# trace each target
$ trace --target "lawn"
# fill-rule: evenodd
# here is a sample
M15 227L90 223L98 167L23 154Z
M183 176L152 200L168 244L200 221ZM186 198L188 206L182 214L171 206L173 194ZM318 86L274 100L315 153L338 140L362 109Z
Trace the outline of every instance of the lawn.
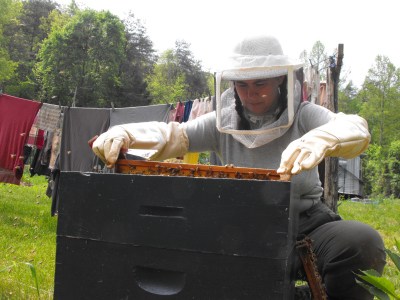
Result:
M18 186L0 183L0 270L15 264L12 268L0 274L0 299L38 299L38 297L29 267L23 263L29 262L35 267L40 291L40 299L53 299L56 241L56 229L57 217L50 217L51 200L46 196L47 180L42 176L24 177L23 181L28 185ZM400 200L385 200L375 204L354 203L346 201L340 203L339 212L344 219L357 220L369 224L378 230L384 239L387 248L398 253L398 249L394 248L394 239L400 240L399 220L400 212ZM396 290L400 294L400 275L390 260L384 270L384 276L392 281L396 286Z

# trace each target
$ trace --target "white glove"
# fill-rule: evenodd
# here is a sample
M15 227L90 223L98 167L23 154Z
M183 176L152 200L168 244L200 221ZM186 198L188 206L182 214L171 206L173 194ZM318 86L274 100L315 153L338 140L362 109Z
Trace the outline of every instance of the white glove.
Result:
M93 144L93 151L107 166L107 168L112 168L117 160L120 152L121 148L142 149L150 149L157 151L149 158L153 160L162 160L173 157L182 156L186 153L189 147L189 141L185 130L183 126L176 122L172 122L168 124L159 122L146 122L144 123L134 123L115 126L111 128L106 132L100 135Z
M339 112L331 121L324 125L310 131L300 138L290 143L286 149L282 152L280 167L276 172L286 174L297 174L304 170L310 170L317 166L325 157L329 156L342 157L348 159L353 158L364 152L368 147L371 137L368 131L368 124L364 119L356 115L346 115Z

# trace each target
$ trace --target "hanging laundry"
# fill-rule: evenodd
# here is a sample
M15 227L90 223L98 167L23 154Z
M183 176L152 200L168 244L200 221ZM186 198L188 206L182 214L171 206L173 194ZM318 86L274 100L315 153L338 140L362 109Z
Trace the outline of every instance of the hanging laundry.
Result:
M36 116L33 123L29 133L29 136L27 140L26 145L31 147L35 147L39 149L40 149L43 147L44 141L44 130L38 129L36 125L38 118L38 116Z
M145 122L155 121L167 123L171 109L173 109L173 105L164 104L162 105L156 105L136 107L120 108L110 109L110 126L132 123Z
M305 89L307 96L308 101L314 104L318 104L320 101L319 102L320 96L320 81L319 74L315 67L306 67L308 68L304 68L304 80L303 84L305 87Z
M174 118L174 122L178 122L180 123L182 122L183 114L184 116L184 111L185 107L183 103L179 102L177 103L176 112Z
M59 155L56 156L55 162L51 171L48 187L46 191L46 195L50 198L52 198L51 212L51 216L55 216L56 215L58 211L58 207L59 195L58 190L60 175L60 162Z
M108 130L110 122L110 116L109 109L83 108L69 108L64 110L64 117L62 129L60 156L60 161L61 171L70 171L93 172L99 163L99 159L88 145L88 141L96 135L99 135Z
M193 101L189 100L185 102L185 107L183 116L181 122L187 122L189 118L191 111L193 103Z
M176 111L176 109L175 109L173 104L171 104L171 108L168 119L168 123L173 122L174 120L175 115Z
M212 97L206 97L204 100L204 110L203 114L205 114L213 111L213 106Z
M58 121L57 124L56 128L54 132L53 137L51 148L51 155L50 159L49 168L52 169L54 165L54 163L60 151L61 146L62 126L63 122L63 118L64 114L62 113L61 113Z
M193 120L202 115L203 115L204 111L204 106L202 103L201 99L197 99L193 101L192 108L189 117L188 121Z
M58 105L48 104L44 103L40 109L38 116L38 119L36 125L37 128L47 131L55 131L60 115L61 111L61 107Z
M29 135L29 131L40 107L40 103L3 94L0 97L0 166L1 170L0 175L0 182L19 184L24 171L23 156L23 148Z

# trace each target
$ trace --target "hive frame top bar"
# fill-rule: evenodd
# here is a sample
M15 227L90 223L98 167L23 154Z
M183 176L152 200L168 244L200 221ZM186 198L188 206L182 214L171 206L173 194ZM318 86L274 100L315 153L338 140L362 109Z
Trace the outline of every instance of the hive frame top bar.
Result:
M274 170L268 169L248 168L236 167L232 165L219 166L177 163L155 162L146 161L128 160L121 159L116 162L116 173L132 174L151 175L174 176L199 177L216 178L248 179L249 180L263 180L286 181L290 181L291 176L286 174L279 174Z

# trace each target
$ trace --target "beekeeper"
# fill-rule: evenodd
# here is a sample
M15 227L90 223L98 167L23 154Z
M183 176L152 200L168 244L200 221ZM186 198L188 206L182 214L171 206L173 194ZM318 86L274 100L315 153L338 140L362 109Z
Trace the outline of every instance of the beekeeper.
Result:
M327 156L338 156L349 159L357 156L367 149L370 139L367 121L356 115L335 114L320 106L301 101L302 97L300 78L301 64L285 55L278 40L270 36L257 36L244 39L236 45L230 58L231 67L217 74L217 110L182 124L173 122L168 124L156 122L138 123L115 126L98 138L93 145L94 152L111 168L115 163L121 148L152 149L157 151L150 159L159 160L182 156L189 152L215 151L224 164L232 164L238 167L277 169L279 173L294 174L292 180L300 199L299 234L306 234L314 241L313 248L317 257L318 267L330 299L373 299L372 295L356 283L354 272L372 269L382 273L385 263L384 243L376 230L363 223L343 220L320 201L323 191L316 166ZM234 86L221 95L220 88L223 80L232 82Z

